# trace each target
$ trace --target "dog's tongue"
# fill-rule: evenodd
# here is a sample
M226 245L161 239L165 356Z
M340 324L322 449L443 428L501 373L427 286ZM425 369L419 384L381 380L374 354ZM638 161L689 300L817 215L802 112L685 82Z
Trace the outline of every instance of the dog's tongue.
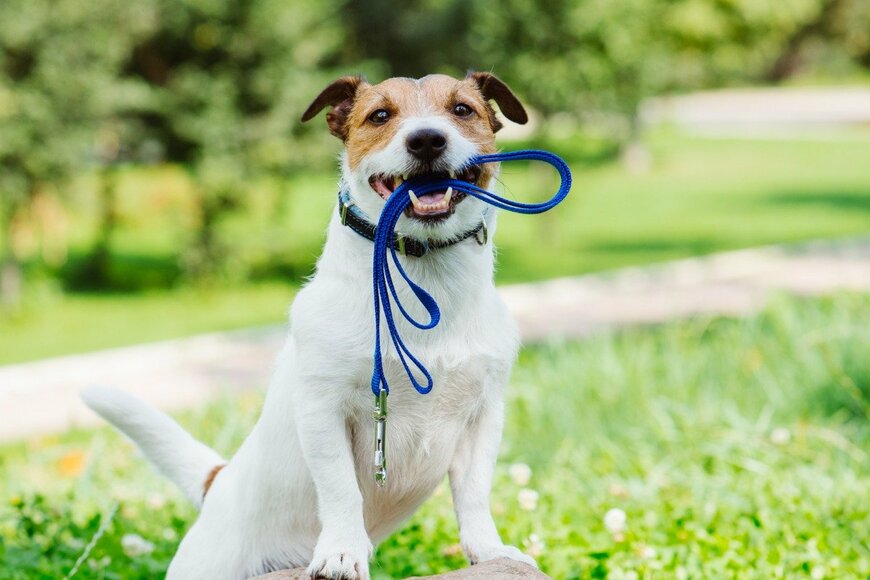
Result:
M437 203L443 199L445 195L446 191L437 191L427 194L419 195L418 198L423 204L433 204Z
M445 199L446 195L446 191L438 191L419 195L416 200L412 199L413 207L412 212L419 216L430 216L443 214L449 212L450 207L449 202Z

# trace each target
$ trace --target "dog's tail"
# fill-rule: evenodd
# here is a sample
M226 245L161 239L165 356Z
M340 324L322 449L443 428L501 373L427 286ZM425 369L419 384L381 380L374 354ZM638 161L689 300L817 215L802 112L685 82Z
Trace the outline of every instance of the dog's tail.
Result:
M100 387L93 387L83 391L81 395L86 404L132 440L155 467L178 486L197 507L201 506L204 496L214 477L226 462L213 450L196 440L171 418L134 396L116 389Z

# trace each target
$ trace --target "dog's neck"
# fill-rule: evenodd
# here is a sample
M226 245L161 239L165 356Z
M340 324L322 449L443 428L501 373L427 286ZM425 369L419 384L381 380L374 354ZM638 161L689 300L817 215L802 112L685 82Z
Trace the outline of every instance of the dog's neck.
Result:
M443 308L458 311L474 305L485 289L493 286L494 253L491 239L482 245L472 238L452 246L435 250L422 257L400 256L401 264L412 279L433 294ZM372 260L374 249L373 242L361 236L349 228L342 226L337 205L331 218L323 251L317 263L316 276L334 277L343 281L352 280L360 295L371 301ZM414 297L395 274L397 288L405 304L416 306ZM495 211L487 217L487 227L491 234L495 228Z
M421 240L429 238L445 241L454 239L478 226L482 219L486 219L489 232L493 231L489 223L492 219L493 209L476 198L468 198L462 201L462 207L437 227L432 227L417 220L404 217L400 218L396 231L404 235ZM369 217L372 223L376 223L385 202L373 193L365 175L360 175L351 170L346 152L341 155L341 179L339 185L341 189L348 192L352 201L361 212ZM493 181L498 174L499 167L493 163ZM488 188L492 182L481 183L481 187Z

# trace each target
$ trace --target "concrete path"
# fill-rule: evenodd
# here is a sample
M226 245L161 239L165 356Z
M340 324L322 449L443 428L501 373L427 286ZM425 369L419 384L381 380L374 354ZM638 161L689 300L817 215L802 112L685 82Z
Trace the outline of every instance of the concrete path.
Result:
M578 338L613 327L661 322L700 314L744 314L761 308L773 292L785 292L807 295L820 295L842 290L870 292L870 238L837 243L823 242L787 247L773 247L723 253L703 258L682 260L657 266L621 269L613 272L501 287L501 291L520 326L525 341L536 341L551 337ZM79 402L78 391L91 385L114 385L130 391L160 407L172 410L195 405L223 390L265 387L275 358L283 343L283 326L220 333L0 367L0 442L59 431L71 426L95 424L96 418Z
M649 125L671 123L684 129L712 136L753 136L766 137L787 134L792 138L803 133L816 135L823 130L870 125L870 86L847 86L843 87L810 87L725 89L692 93L685 95L651 98L644 102L641 114L642 120Z

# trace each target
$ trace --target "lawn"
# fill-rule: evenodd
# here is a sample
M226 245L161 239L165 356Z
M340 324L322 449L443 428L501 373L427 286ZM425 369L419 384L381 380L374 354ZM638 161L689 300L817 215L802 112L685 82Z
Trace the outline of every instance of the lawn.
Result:
M654 162L648 174L632 175L607 156L606 146L579 139L534 143L503 144L506 150L532 145L547 148L566 156L576 176L572 194L563 205L542 216L502 215L496 240L499 247L498 281L503 283L577 274L737 248L826 237L850 236L870 233L870 132L852 132L840 139L811 140L748 140L704 139L661 130L648 138ZM335 176L328 172L301 173L281 182L255 184L246 209L222 225L222 233L235 247L239 272L209 289L190 290L178 274L178 249L192 232L188 174L166 167L129 170L121 178L120 228L115 238L113 267L119 283L152 287L152 291L139 294L60 293L49 284L33 284L24 313L14 318L0 318L0 364L283 320L294 288L311 272L334 200ZM540 199L557 186L556 177L546 168L514 163L504 168L502 180L510 194L522 199ZM75 261L94 239L92 182L81 179L68 226L70 250Z
M638 577L696 578L759 577L867 578L870 573L870 338L870 295L842 295L829 299L778 298L764 313L745 319L705 318L595 336L582 342L541 345L523 351L509 390L507 426L491 505L504 538L536 555L543 569L555 578ZM0 568L8 578L61 577L69 571L99 528L106 528L80 567L79 578L150 578L162 572L194 514L175 490L148 469L120 436L106 428L38 439L0 449ZM440 572L463 565L446 484L401 530L378 548L372 567L376 579ZM252 392L180 415L183 425L223 452L232 453L256 419L263 395ZM531 468L531 478L524 482L521 464Z

